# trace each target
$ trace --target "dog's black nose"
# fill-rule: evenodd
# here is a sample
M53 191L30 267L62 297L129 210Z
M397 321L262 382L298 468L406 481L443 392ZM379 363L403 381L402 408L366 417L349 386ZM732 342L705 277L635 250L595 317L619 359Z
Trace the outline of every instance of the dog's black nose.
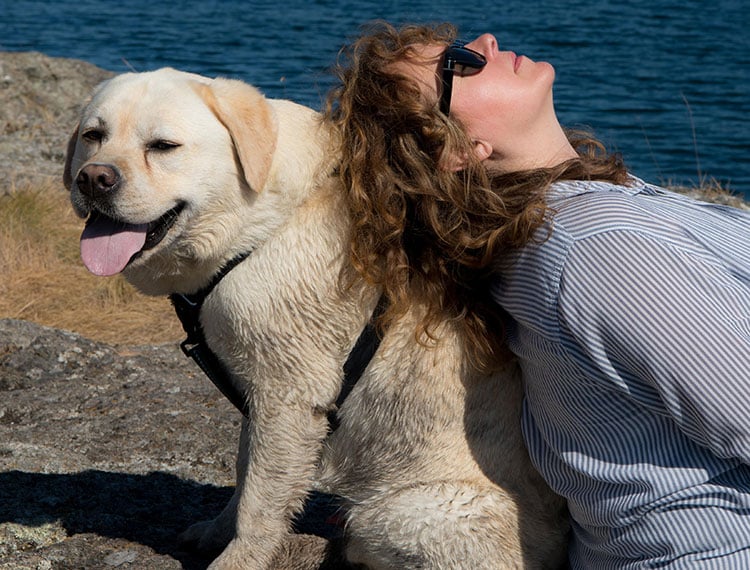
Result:
M76 178L76 183L81 193L89 197L93 197L98 194L109 193L115 190L119 183L121 178L120 174L116 168L110 165L102 164L89 164L82 169Z

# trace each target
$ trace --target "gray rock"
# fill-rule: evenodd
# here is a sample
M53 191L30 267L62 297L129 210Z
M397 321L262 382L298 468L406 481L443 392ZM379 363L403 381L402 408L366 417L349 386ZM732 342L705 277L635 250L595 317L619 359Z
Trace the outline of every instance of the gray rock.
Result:
M239 430L239 415L191 362L186 359L177 346L114 347L93 342L78 335L22 321L0 319L0 568L108 569L115 568L204 568L209 560L181 549L175 537L190 524L216 516L231 495L234 475L235 440Z
M82 61L60 58L52 58L36 52L0 52L0 194L16 187L48 185L61 186L62 167L68 139L74 126L81 106L95 85L114 74Z

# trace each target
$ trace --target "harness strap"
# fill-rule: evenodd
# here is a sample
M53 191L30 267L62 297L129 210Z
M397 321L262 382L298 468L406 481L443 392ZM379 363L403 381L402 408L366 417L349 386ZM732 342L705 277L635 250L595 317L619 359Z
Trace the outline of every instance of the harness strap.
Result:
M231 260L216 274L208 285L194 294L171 294L169 298L188 337L180 345L184 354L194 360L204 373L227 399L247 418L249 414L249 408L244 390L235 381L225 366L208 346L200 321L200 314L204 301L222 279L235 267L249 256L252 252L247 252L237 256ZM344 378L343 384L336 402L336 408L327 414L332 432L339 424L336 413L361 376L380 345L380 337L376 329L375 321L385 309L386 304L382 296L371 318L363 330L343 366Z
M194 294L173 294L169 296L171 302L187 336L180 346L184 354L194 360L206 375L220 391L245 417L249 417L249 410L245 394L241 387L236 384L231 375L212 350L208 347L200 321L200 312L204 302L207 297L221 280L234 268L252 253L246 252L233 258L216 274L208 285Z
M381 296L370 320L362 331L343 366L344 378L341 389L336 401L336 408L328 413L329 424L333 432L339 425L337 411L342 405L364 372L379 347L381 338L377 330L376 321L383 313L387 305L385 296Z

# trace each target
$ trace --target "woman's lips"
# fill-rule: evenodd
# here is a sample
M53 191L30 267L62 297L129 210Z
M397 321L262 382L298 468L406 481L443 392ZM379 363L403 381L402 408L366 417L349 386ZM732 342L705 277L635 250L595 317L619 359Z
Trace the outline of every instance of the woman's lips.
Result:
M523 57L524 56L518 56L517 57L515 53L513 53L513 60L514 72L518 70L522 63Z

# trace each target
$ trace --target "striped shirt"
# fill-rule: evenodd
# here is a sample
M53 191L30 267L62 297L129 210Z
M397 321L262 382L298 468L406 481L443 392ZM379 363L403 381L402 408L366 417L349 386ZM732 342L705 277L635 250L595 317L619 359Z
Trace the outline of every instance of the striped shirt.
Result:
M521 363L525 381L523 430L532 459L550 486L569 501L573 530L569 559L573 569L687 568L750 569L750 212L722 205L702 203L635 179L628 187L599 182L560 182L552 186L548 203L554 211L553 224L542 231L542 237L498 265L492 296L512 318L507 341Z

